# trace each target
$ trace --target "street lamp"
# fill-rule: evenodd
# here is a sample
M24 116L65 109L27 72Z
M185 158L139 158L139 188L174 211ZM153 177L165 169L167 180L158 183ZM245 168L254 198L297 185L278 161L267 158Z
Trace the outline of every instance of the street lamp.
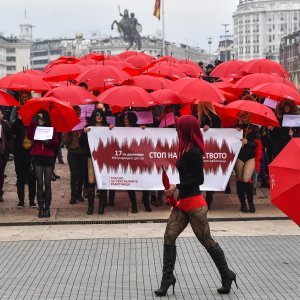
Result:
M221 24L224 26L225 32L225 37L224 35L225 39L224 45L225 51L225 56L224 60L227 61L227 32L229 32L229 30L227 30L227 27L231 24Z
M209 51L209 55L211 55L211 47L213 38L211 37L206 38L208 39Z

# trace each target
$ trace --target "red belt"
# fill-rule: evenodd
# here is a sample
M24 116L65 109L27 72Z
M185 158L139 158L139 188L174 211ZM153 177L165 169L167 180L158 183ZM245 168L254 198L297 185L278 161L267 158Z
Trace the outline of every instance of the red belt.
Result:
M207 206L207 204L204 198L200 193L199 195L197 195L181 199L180 198L177 202L177 207L182 211L186 213L187 213L201 207L206 206Z

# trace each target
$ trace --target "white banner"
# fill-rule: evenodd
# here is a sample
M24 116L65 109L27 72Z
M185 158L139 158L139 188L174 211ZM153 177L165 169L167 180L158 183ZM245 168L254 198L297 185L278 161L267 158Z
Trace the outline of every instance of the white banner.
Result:
M162 178L161 173L163 167L165 168L170 179L170 183L179 183L179 178L175 165L177 158L177 133L175 129L171 128L114 128L110 131L108 127L91 127L88 136L98 188L103 189L130 190L163 190ZM233 169L238 154L241 147L242 132L234 129L210 129L203 133L205 144L206 154L203 156L205 169L204 175L205 179L204 183L201 187L201 190L217 191L224 191Z

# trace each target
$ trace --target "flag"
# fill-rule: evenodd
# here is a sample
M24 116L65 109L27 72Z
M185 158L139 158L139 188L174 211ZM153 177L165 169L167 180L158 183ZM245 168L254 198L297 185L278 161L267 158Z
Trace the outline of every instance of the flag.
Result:
M155 3L155 5L153 15L159 19L160 21L160 12L161 8L160 10L161 4L161 0L156 0Z

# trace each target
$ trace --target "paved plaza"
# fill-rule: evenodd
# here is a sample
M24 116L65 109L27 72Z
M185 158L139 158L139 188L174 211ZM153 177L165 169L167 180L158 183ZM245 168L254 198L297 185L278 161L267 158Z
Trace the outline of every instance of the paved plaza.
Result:
M0 242L0 299L4 300L23 299L125 299L154 299L153 290L158 287L161 275L162 247L162 239L150 238L148 239L96 239L84 240L38 241ZM218 237L217 241L221 244L227 254L230 267L237 273L238 290L234 285L230 295L219 295L215 289L220 286L219 276L210 258L204 249L194 237L179 238L177 243L178 255L175 270L177 280L174 297L170 291L168 299L299 299L300 288L300 236L269 236L265 237Z

